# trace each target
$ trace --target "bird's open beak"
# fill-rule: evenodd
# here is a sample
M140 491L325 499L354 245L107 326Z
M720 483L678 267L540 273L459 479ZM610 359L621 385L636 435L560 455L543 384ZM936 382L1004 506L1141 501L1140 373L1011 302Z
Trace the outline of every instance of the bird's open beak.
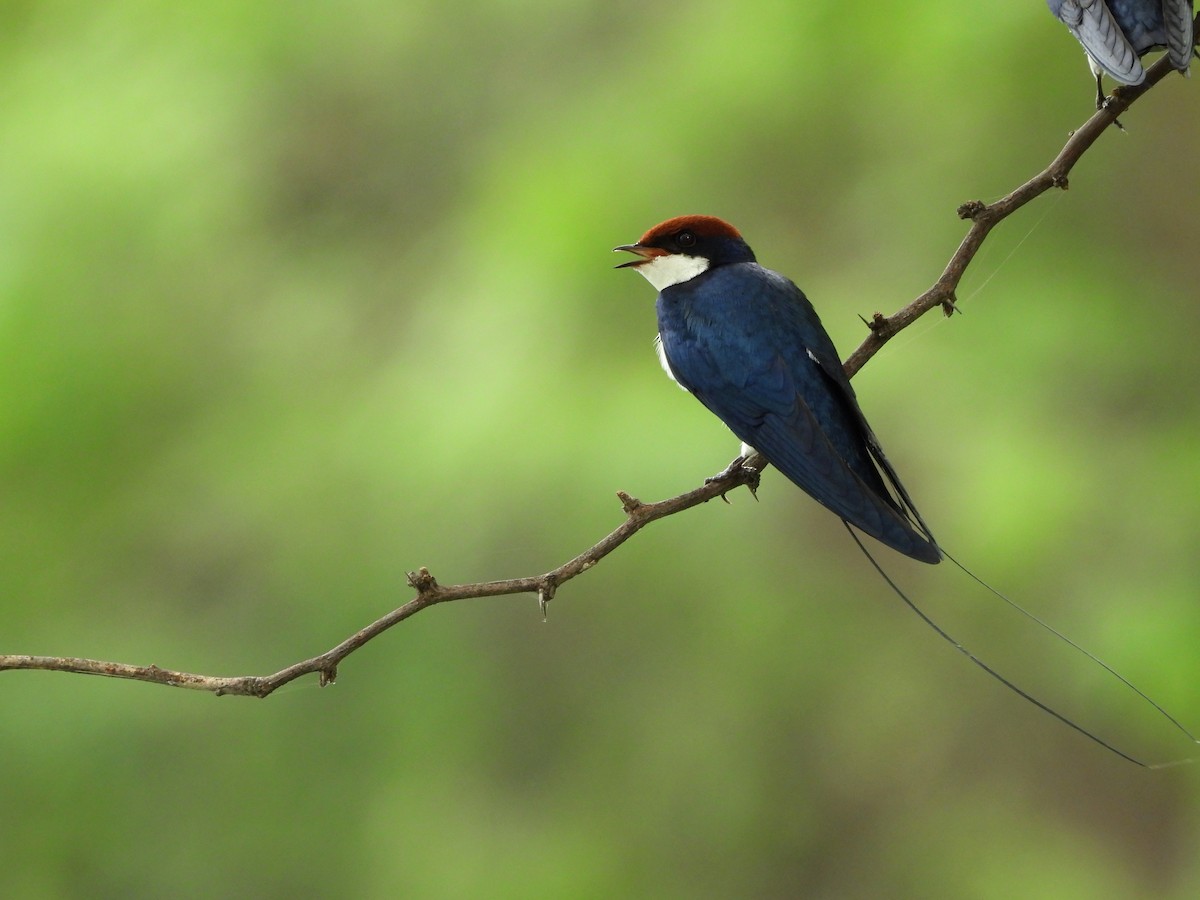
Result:
M623 245L613 248L613 252L623 251L635 254L640 258L619 264L614 268L636 267L651 261L656 258L665 254L664 250L635 243L633 244Z

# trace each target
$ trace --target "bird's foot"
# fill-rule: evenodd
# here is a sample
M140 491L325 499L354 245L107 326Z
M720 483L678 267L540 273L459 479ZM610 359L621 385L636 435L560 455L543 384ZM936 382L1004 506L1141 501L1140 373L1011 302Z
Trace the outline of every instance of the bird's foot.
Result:
M724 470L704 480L706 485L718 482L726 481L737 476L747 486L753 496L757 499L757 491L761 478L761 469L747 465L747 457L739 456L732 461ZM719 497L728 504L726 492L722 492Z

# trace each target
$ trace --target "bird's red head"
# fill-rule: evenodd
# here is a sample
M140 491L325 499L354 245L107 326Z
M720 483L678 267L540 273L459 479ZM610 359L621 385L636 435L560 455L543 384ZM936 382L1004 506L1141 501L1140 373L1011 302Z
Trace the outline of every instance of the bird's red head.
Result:
M690 280L713 266L739 262L753 262L755 257L737 229L718 217L702 215L685 215L669 219L646 231L637 243L618 246L614 250L635 253L640 258L621 264L617 268L634 267L660 290Z

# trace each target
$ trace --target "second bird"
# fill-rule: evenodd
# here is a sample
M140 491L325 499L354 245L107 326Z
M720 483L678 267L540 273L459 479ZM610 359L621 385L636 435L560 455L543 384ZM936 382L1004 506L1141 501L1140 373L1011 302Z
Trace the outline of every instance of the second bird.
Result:
M639 257L620 266L636 268L658 291L659 356L669 375L717 416L745 443L841 519L907 556L929 563L939 562L942 554L880 447L861 410L834 345L804 293L786 277L758 265L753 252L734 227L716 217L695 215L669 219L646 232L637 243L616 247Z

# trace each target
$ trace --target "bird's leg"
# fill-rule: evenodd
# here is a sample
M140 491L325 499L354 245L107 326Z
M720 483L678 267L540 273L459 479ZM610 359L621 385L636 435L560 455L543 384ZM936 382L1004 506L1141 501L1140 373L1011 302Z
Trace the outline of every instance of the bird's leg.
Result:
M1106 96L1103 91L1102 82L1102 76L1097 72L1096 77L1097 92L1096 109L1099 110L1107 109L1114 99ZM1119 120L1114 118L1113 123L1122 133L1127 133L1125 128Z

